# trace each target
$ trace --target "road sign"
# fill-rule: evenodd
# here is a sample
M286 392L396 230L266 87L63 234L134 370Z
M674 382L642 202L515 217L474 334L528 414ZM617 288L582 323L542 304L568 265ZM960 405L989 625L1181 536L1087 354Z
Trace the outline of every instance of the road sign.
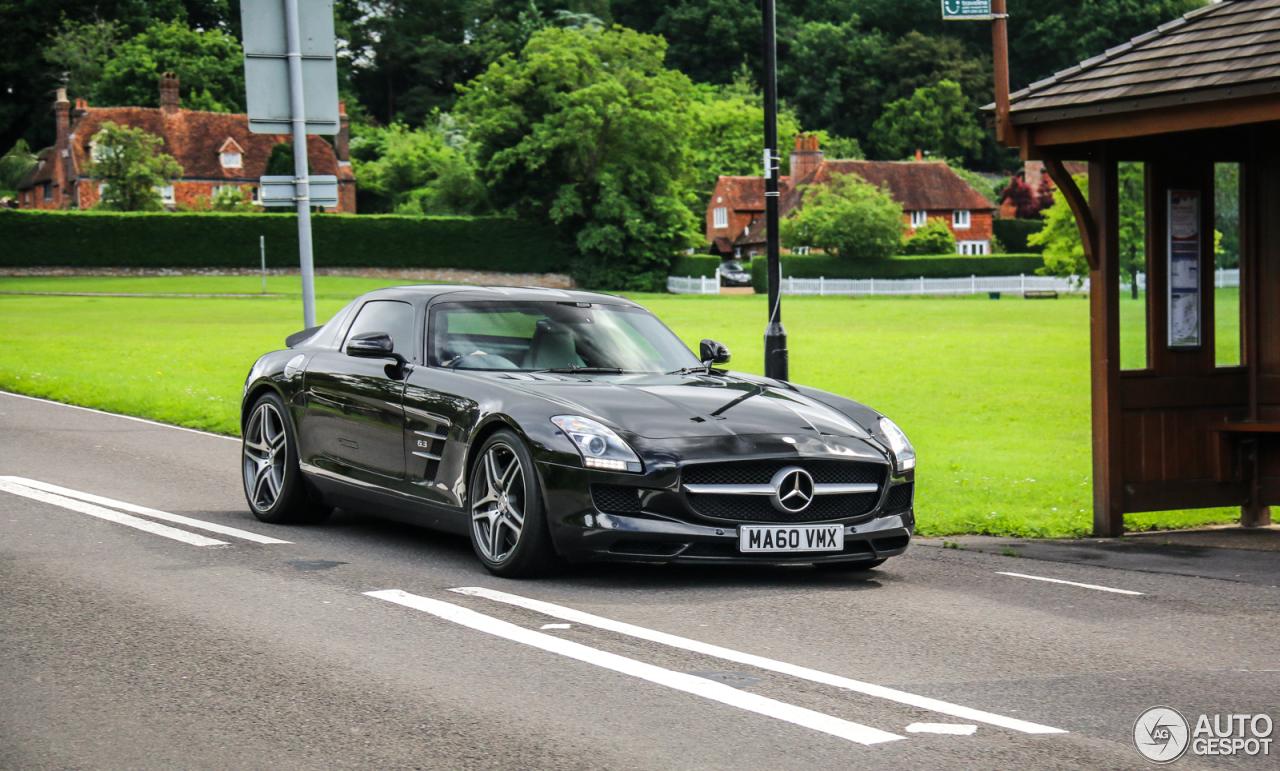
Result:
M262 176L260 180L260 204L265 207L294 206L297 201L295 178L291 176ZM336 207L338 203L338 181L335 175L314 175L308 177L309 196L308 201L309 205L315 207Z
M944 20L990 20L994 18L991 6L991 0L942 0L942 16Z
M248 116L251 132L288 134L292 131L291 97L285 0L241 0ZM306 134L337 134L339 130L339 113L332 0L296 0L305 109Z

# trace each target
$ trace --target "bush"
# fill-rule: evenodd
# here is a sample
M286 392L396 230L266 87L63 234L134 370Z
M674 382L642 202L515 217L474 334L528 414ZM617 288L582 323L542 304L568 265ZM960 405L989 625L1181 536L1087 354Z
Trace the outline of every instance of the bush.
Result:
M696 277L701 276L712 277L723 260L717 255L699 254L692 255L680 254L675 257L673 261L670 275L681 276L691 276ZM759 256L757 261L765 259Z
M189 214L0 210L0 267L38 267L42 266L184 268L255 267L259 265L259 236L266 236L268 266L281 268L299 265L296 217L273 214ZM448 268L528 273L566 271L572 251L558 240L552 228L510 218L412 217L389 215L317 215L312 218L315 265L319 267Z
M1043 264L1043 260L1039 255L1019 254L996 256L904 256L887 260L852 262L825 255L783 255L781 273L783 277L808 278L900 279L905 278L950 278L976 276L1005 276L1025 274L1034 275ZM753 284L757 292L767 291L767 260L758 257L752 264Z
M903 245L903 254L910 255L937 255L954 254L956 250L956 240L952 232L943 219L939 218L931 218L925 226L918 228L910 238L906 239Z
M1044 220L1008 219L993 219L993 233L1008 251L1014 253L1043 253L1043 247L1030 245L1027 240L1029 236L1040 231L1045 225Z

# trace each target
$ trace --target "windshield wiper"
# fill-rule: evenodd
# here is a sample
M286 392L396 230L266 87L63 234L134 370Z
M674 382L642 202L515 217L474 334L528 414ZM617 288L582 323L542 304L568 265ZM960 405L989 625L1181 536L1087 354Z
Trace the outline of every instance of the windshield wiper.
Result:
M541 370L534 370L533 373L577 374L620 374L624 372L621 368L611 367L595 367L571 366L567 367L550 368Z
M690 367L684 367L680 369L664 373L668 375L684 375L698 373L707 374L707 368L704 366L694 366Z

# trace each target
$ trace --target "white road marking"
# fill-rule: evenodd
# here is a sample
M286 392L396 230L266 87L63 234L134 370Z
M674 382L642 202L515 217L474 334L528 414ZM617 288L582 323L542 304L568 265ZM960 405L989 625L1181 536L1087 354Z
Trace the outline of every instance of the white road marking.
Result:
M905 730L909 733L927 733L949 735L960 735L965 736L972 735L977 731L977 726L970 724L966 725L956 724L921 723L912 723Z
M74 405L52 400L4 391L0 391L0 395L41 402L43 403L96 413L166 428L195 433L205 436L241 442L240 437L233 437L165 423L117 413L113 413L102 410Z
M1067 731L954 704L754 655L609 619L549 603L484 588L468 587L449 590L457 593L483 598L528 609L566 621L579 623L658 643L852 691L952 716L1031 734L1059 734Z
M197 546L213 546L228 545L224 542L170 527L81 501L57 495L0 479L0 490L16 495L92 516Z
M1097 585L1081 583L1051 578L1023 574L1019 573L996 571L997 574L1023 578L1027 579L1073 586L1108 592L1127 595L1144 595L1140 592L1120 589Z
M542 630L553 629L567 629L571 628L571 624L557 624L553 623L551 624L546 624L540 627Z
M905 737L757 695L700 677L674 671L517 626L463 607L397 590L365 592L367 596L409 607L470 628L708 699L865 745L901 740Z
M10 476L0 476L0 480L5 481L71 498L149 517L263 544L289 544L290 542L231 527L192 518L70 489L35 480Z

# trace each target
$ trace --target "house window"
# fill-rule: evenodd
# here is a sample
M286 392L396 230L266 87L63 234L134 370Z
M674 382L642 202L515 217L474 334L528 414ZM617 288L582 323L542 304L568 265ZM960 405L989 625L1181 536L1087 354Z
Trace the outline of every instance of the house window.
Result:
M957 210L953 212L953 227L957 229L965 229L970 228L970 211L966 210Z
M239 190L238 186L232 185L213 185L211 191L211 196L215 199L223 195L230 194L239 194Z
M99 198L102 198L108 186L108 183L100 183L97 187L97 193Z
M713 210L714 228L725 228L728 226L727 207L717 207Z
M920 228L926 225L927 221L927 211L921 210L910 211L910 225L912 229Z
M43 201L53 201L52 185L51 182L43 182L42 187Z
M160 195L162 203L169 204L175 203L175 193L173 185L166 185L156 188Z
M957 251L959 255L974 256L980 256L989 254L989 242L984 240L982 241L962 241L957 243Z
M256 185L250 188L251 192L251 200L255 203L259 203L259 189Z
M225 168L242 168L242 154L237 152L224 152L220 154L221 166Z

